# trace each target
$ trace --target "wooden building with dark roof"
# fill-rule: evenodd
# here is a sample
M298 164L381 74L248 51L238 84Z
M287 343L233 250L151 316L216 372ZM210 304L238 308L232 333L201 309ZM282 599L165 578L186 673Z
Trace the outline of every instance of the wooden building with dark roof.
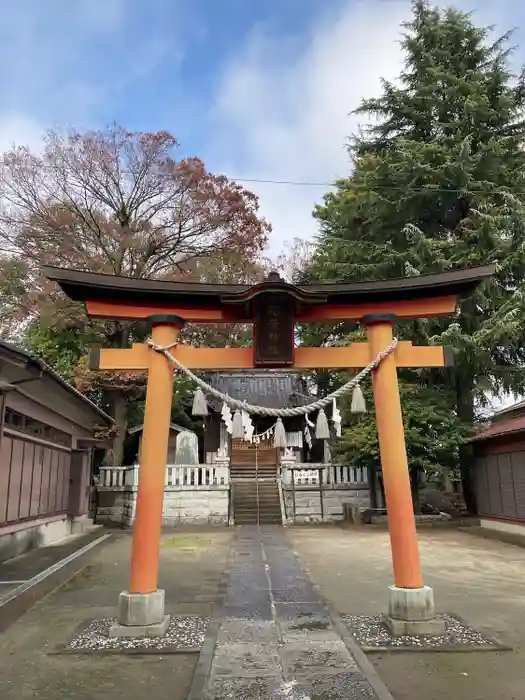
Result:
M312 401L313 397L308 395L306 384L300 375L292 372L273 370L261 370L227 373L215 373L205 377L209 384L223 393L237 399L268 408L285 408L304 405ZM205 428L205 450L207 462L223 461L232 454L232 440L221 417L222 402L211 394L207 398L210 411ZM288 448L294 450L299 461L306 460L309 450L304 439L305 416L283 418L287 439ZM261 416L252 416L256 435L263 433L274 425L276 418ZM264 441L267 446L271 446L271 436ZM313 440L312 450L315 451L318 441Z
M113 426L113 419L62 378L41 360L23 349L0 339L0 562L23 553L30 548L52 544L89 527L89 490L93 449L103 441L102 435Z
M489 424L478 433L473 440L474 456L474 477L476 490L478 511L482 526L494 530L525 535L525 400L496 413Z

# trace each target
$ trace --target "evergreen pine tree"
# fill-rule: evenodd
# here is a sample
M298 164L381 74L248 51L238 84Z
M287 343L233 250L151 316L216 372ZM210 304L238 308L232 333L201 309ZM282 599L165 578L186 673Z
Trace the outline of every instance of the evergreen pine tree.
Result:
M413 339L447 343L456 349L456 367L452 370L402 373L407 381L423 380L435 388L436 400L453 390L456 417L466 425L474 424L478 402L490 391L519 390L523 387L525 258L525 77L511 75L509 33L491 43L491 28L475 27L470 16L453 9L441 10L430 7L424 0L414 0L412 19L405 27L402 43L406 58L404 70L396 84L384 81L381 97L363 101L356 114L374 116L374 121L350 141L349 152L354 165L350 177L341 181L314 213L321 227L315 259L306 274L311 279L356 281L437 272L495 263L498 271L494 279L460 304L456 318L413 322L398 329ZM465 498L471 510L476 510L470 477L472 455L468 444L462 444L457 452L462 473Z

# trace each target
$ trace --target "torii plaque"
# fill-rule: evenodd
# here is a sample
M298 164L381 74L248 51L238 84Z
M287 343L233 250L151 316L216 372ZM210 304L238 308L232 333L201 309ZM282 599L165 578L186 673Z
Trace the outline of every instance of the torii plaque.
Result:
M172 355L189 369L238 370L268 366L300 371L312 368L363 368L392 342L395 320L454 315L459 297L471 294L480 282L494 274L494 265L466 270L375 282L340 284L290 285L273 272L266 281L255 285L217 285L176 283L103 275L46 267L47 278L56 282L72 300L84 302L90 317L149 321L155 346L172 346ZM162 634L168 625L164 610L164 592L157 589L165 469L168 443L174 369L165 356L145 344L136 344L128 349L94 349L90 358L90 368L100 371L146 371L148 375L140 472L129 587L120 595L118 623L112 633L117 635ZM444 367L452 359L446 348L435 346L415 346L405 340L373 372L373 392L388 517L395 585L389 587L389 623L395 634L440 633L442 623L435 618L432 589L423 584L412 501L396 367ZM250 322L256 326L254 348L195 348L175 344L185 322L204 323ZM367 342L328 348L293 347L293 328L297 322L358 320L366 330ZM283 312L277 317L268 311L278 305Z

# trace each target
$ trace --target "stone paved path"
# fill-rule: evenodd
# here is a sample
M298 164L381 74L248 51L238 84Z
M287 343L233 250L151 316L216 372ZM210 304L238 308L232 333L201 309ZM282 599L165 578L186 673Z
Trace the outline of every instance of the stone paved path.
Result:
M222 613L219 622L210 632L211 636L203 650L189 700L282 700L386 700L392 697L376 677L372 688L363 658L357 663L358 650L352 653L339 634L337 622L320 598L287 542L282 528L278 526L245 526L240 528L233 547Z

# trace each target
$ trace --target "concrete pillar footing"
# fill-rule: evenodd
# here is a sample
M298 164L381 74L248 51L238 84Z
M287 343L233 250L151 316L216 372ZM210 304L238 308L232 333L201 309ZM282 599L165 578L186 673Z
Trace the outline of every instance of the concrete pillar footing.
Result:
M414 589L400 588L392 584L389 588L389 597L388 614L383 617L383 621L394 636L410 636L427 635L438 636L445 633L445 625L444 621L436 617L435 611L433 589L428 586Z
M110 627L109 633L109 637L113 638L117 637L124 638L151 637L161 637L165 635L169 626L170 619L170 615L165 615L163 619L160 623L149 625L141 625L131 626L123 625L117 622Z
M109 637L155 637L164 635L169 625L169 616L164 614L164 607L165 595L164 590L159 590L149 593L131 593L125 590L119 595L118 614L117 621L110 627Z

